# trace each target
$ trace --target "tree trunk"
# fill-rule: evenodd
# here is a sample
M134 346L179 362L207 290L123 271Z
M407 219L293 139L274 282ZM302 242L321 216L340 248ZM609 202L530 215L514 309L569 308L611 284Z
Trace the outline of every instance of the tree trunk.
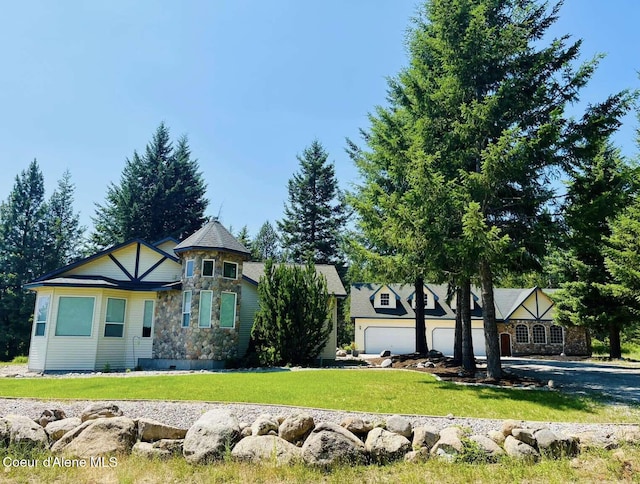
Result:
M497 380L501 379L502 373L500 357L499 338L496 321L492 274L490 263L486 260L482 260L479 267L480 271L482 298L483 323L485 336L486 357L487 365L487 378Z
M457 308L457 313L459 313L461 317L462 329L462 367L466 372L475 373L476 369L476 365L473 350L470 301L471 297L470 280L465 278L460 288L460 304Z
M622 357L621 353L621 349L620 328L614 321L609 324L609 331L610 353L610 358L614 359L619 359Z
M415 300L415 318L416 352L420 354L428 354L428 348L426 340L426 328L424 306L424 281L422 277L417 277L415 281L415 294L414 292Z
M453 363L456 365L461 365L463 356L462 355L462 318L460 309L462 305L460 288L456 286L455 290L456 312L455 322L454 345L454 352Z

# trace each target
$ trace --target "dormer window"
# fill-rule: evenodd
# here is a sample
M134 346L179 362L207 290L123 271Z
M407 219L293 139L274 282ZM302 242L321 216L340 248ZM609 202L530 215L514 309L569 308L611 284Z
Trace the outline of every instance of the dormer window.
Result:
M396 309L396 306L398 297L394 290L387 286L383 284L370 298L373 304L374 308L381 309Z
M383 306L387 306L387 308L390 304L390 294L388 293L381 293L380 296L380 305Z

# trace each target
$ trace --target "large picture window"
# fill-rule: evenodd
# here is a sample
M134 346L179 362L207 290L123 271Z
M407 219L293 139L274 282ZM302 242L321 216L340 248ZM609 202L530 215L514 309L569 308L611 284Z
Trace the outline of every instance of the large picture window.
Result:
M232 328L235 326L236 304L236 299L237 295L234 293L224 292L221 294L220 315L220 328Z
M143 328L142 329L142 337L151 337L152 331L153 320L154 306L154 300L145 300L144 303Z
M204 290L200 292L200 297L198 321L198 326L201 328L207 328L211 327L211 314L213 295L213 291Z
M45 336L46 324L48 319L48 315L50 300L50 296L42 296L38 298L36 314L35 329L35 336Z
M183 296L182 320L182 328L186 328L190 326L191 307L192 291L184 291Z
M95 299L92 297L60 297L58 301L58 306L55 336L91 336L93 320L94 305Z
M123 337L126 305L126 299L108 298L107 301L107 305L104 336L107 337Z

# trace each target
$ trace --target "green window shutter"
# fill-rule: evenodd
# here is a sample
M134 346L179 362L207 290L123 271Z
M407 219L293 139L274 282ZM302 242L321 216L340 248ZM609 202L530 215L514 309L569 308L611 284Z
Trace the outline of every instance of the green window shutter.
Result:
M91 336L93 320L94 302L94 297L59 297L55 336Z
M221 294L220 315L220 327L225 328L233 328L235 325L236 299L237 295L234 293L228 293L224 292Z
M211 327L211 312L212 306L213 292L208 290L200 292L199 317L199 328L207 328Z

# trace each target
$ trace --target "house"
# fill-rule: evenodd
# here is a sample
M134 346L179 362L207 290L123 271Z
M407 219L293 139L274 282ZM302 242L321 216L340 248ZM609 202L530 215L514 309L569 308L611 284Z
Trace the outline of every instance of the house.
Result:
M526 289L494 288L494 294L496 315L502 356L511 356L535 354L544 355L590 355L590 344L588 330L580 327L561 327L553 323L554 304L549 295L554 291L535 287ZM411 353L415 351L415 294L413 285L360 283L351 286L351 317L355 327L355 343L366 353L378 353L386 349L395 354ZM430 349L436 349L447 355L453 355L456 313L455 300L449 301L447 285L426 284L424 288L424 300L427 343ZM486 356L482 315L482 303L478 289L472 289L471 307L473 348L476 356Z
M254 317L258 307L257 286L264 269L263 263L248 262L250 252L217 221L213 220L184 240L165 239L154 244L138 239L125 242L42 276L25 286L37 293L29 356L29 369L33 371L122 369L140 366L147 368L206 369L223 367L226 360L244 356L248 345ZM315 269L326 278L328 290L333 299L347 296L334 266L320 265ZM333 329L325 348L318 357L334 360L337 334L337 307L334 303L330 320Z

